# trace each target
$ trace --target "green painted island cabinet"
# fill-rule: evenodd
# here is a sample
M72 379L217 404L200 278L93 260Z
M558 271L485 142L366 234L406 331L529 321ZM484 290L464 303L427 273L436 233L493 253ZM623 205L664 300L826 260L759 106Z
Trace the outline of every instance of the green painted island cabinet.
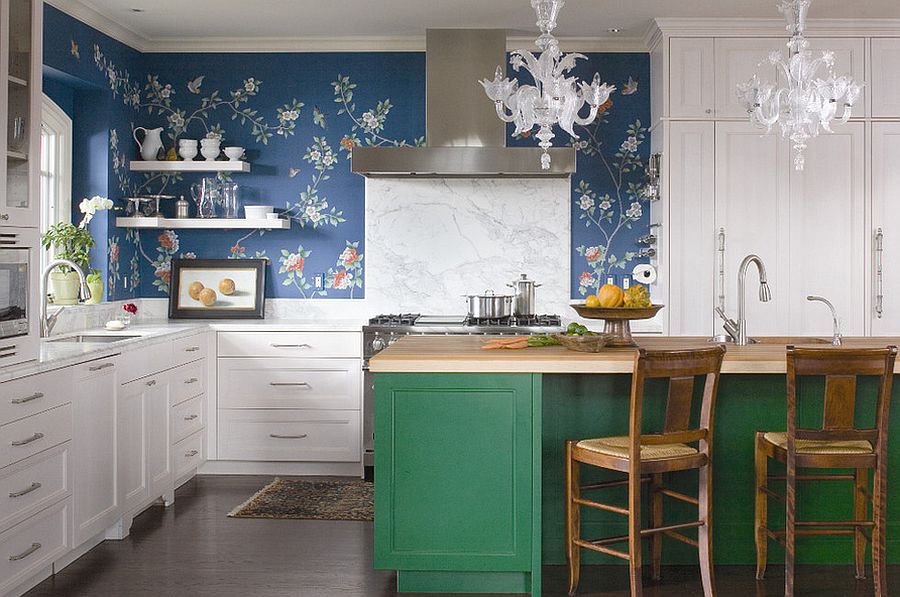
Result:
M428 374L380 373L375 376L375 433L376 443L375 486L375 568L396 570L399 592L491 592L540 594L540 533L538 524L540 508L539 464L540 426L540 377L527 374Z

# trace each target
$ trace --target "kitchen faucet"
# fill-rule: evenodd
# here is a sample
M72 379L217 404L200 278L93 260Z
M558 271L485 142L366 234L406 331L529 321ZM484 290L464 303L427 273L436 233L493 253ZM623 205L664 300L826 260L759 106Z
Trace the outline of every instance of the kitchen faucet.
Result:
M40 330L40 336L45 338L49 336L60 314L64 307L60 307L53 315L48 316L48 308L47 285L49 273L58 266L64 265L73 269L78 275L81 288L81 299L88 300L91 295L83 270L73 262L65 259L55 259L48 264L42 272L40 289L41 295Z
M830 309L833 320L833 337L831 342L833 346L842 346L842 335L840 329L840 321L837 315L835 307L830 301L823 297L814 295L807 296L807 300L813 302L820 302L825 304Z
M757 267L759 275L759 301L764 302L771 301L772 295L768 286L765 267L760 257L754 254L750 254L743 259L739 267L738 282L738 320L735 321L727 316L721 307L716 307L715 311L719 317L723 319L723 327L736 345L746 345L756 342L747 337L745 307L745 297L746 275L750 264L754 263Z

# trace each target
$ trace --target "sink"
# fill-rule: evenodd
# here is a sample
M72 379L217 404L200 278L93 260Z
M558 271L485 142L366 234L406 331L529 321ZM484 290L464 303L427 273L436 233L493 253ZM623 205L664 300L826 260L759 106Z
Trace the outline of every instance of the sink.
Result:
M819 345L831 345L831 340L829 339L814 337L793 337L770 336L764 337L751 338L749 344L772 345L808 345L812 344ZM709 342L724 343L730 344L733 343L730 337L723 335L718 335L709 339Z
M134 338L141 337L138 335L104 335L98 334L94 335L86 334L81 334L55 339L48 340L51 342L62 342L85 343L112 343Z

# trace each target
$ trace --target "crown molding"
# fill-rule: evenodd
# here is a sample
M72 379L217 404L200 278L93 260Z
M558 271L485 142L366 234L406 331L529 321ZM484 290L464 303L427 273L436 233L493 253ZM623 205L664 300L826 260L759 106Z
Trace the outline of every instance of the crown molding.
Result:
M141 35L104 15L80 0L43 0L48 4L108 36L140 52L145 52L149 41Z
M644 42L651 48L650 42L656 40L659 35L672 36L687 36L748 37L771 36L780 37L788 35L783 19L776 18L756 19L686 18L658 18L653 20L644 36ZM815 37L900 37L900 19L810 19L807 24L807 35Z

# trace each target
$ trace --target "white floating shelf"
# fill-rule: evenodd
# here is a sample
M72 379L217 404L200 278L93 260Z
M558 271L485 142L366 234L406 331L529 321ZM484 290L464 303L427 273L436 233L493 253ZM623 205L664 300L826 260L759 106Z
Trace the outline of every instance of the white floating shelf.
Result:
M243 161L209 161L205 160L185 161L181 160L175 161L150 161L134 160L129 163L130 170L134 172L241 172L245 173L250 172L250 163Z
M11 151L7 151L7 158L12 159L23 161L28 161L28 156L25 152Z
M291 219L236 219L214 218L173 218L151 217L116 217L116 226L124 228L162 229L291 229Z
M9 82L18 85L23 86L27 86L28 82L24 79L12 75L8 75L8 78Z

